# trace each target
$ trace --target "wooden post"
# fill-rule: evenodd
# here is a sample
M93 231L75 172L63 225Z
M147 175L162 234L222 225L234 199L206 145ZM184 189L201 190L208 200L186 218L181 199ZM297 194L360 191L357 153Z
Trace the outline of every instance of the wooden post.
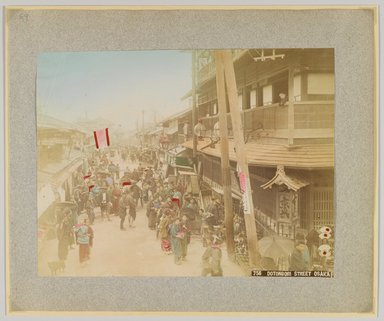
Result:
M234 234L233 215L232 192L231 182L230 167L228 140L227 115L226 97L225 88L224 70L220 51L215 51L216 77L216 83L218 103L219 127L220 136L221 158L221 169L223 186L224 198L225 223L226 231L226 240L228 257L231 261L235 261L235 251Z
M243 195L244 215L246 229L248 249L250 268L260 268L260 254L258 248L258 243L254 210L248 164L243 132L243 127L241 119L241 110L239 109L238 102L237 88L232 55L231 50L222 50L222 57L224 66L225 78L227 89L228 98L231 114L234 139L234 143L237 162L239 169L240 185L243 185L244 189Z
M289 68L288 75L288 97L289 101L288 102L288 143L289 145L293 144L294 136L294 69L291 65Z
M197 58L197 53L195 49L193 52L192 50L192 124L191 129L192 127L193 147L193 159L195 166L196 164L197 150L197 137L194 132L194 129L197 123L197 116L196 95L196 76L197 62L196 64Z

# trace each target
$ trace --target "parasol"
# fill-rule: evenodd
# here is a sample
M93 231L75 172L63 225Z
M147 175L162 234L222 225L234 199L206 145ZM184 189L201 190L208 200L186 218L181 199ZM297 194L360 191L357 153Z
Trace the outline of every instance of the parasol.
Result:
M292 240L285 238L274 236L269 236L261 238L258 242L260 254L265 257L268 257L276 260L281 257L286 257L291 254L294 249L294 243Z

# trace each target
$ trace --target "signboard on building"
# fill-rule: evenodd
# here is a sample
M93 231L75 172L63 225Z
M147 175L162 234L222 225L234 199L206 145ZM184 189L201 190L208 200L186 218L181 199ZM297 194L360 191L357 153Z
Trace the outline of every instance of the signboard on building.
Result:
M240 189L242 194L242 198L243 208L244 214L248 214L247 215L251 214L250 202L249 195L250 194L248 189L247 178L244 172L239 172L239 177Z

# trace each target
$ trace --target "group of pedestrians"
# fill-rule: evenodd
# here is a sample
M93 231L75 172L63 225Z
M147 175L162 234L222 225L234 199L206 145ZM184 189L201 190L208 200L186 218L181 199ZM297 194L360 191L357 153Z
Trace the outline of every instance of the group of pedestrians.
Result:
M177 185L169 182L160 175L156 176L149 171L142 185L147 187L147 200L148 198L146 214L148 219L148 228L156 232L157 238L160 239L160 248L166 254L174 254L174 264L180 265L187 257L188 247L191 241L192 227L192 223L198 218L199 212L199 207L195 197L186 191L186 186L179 184Z
M59 212L57 223L58 254L59 261L62 265L67 260L68 254L70 249L74 249L75 244L79 245L79 261L81 264L90 259L90 249L93 244L93 239L94 235L93 230L89 224L87 215L80 215L76 218L76 222L74 222L74 217L76 217L76 212L68 208L67 208Z
M65 262L68 256L69 250L74 249L75 244L79 246L79 260L82 265L90 259L90 250L93 245L94 232L91 226L95 221L95 208L100 207L101 217L110 220L111 204L107 194L108 185L112 185L116 178L116 174L114 168L110 166L113 162L109 160L107 154L95 152L89 155L84 159L83 166L73 174L73 186L71 195L66 194L64 203L58 198L54 204L55 212L54 211L56 229L56 233L58 241L58 256L59 262Z
M110 152L96 151L87 156L82 167L73 174L73 191L70 197L73 206L69 208L58 208L56 215L57 219L58 255L60 260L66 260L69 250L74 248L75 243L79 246L79 260L82 265L90 259L90 251L94 242L94 231L92 227L96 219L96 214L100 213L101 221L111 221L112 216L118 216L120 220L119 225L121 231L126 231L125 226L128 222L128 228L134 228L138 207L146 208L148 228L153 231L160 242L160 249L166 254L173 255L175 264L180 265L187 260L188 249L193 231L200 233L204 231L204 244L206 248L202 258L203 270L201 275L221 275L220 268L221 246L222 240L211 235L216 226L222 224L222 214L220 210L218 200L213 199L205 212L200 209L196 196L187 192L187 186L165 178L162 172L162 163L158 161L152 164L143 166L140 162L142 155L138 152L125 149L116 152L113 158ZM200 224L194 224L197 220L202 222L203 230ZM216 267L208 269L208 265ZM132 166L132 160L137 164Z

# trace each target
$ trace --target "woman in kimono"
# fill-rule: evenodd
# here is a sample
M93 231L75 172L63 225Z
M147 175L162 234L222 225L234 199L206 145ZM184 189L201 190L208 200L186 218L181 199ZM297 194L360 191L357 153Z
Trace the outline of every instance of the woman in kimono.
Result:
M171 226L170 231L171 241L172 251L174 255L174 260L175 264L180 265L181 263L181 257L182 243L181 245L182 240L186 236L182 229L181 223L179 218L174 218L174 222Z
M159 235L161 239L161 249L167 254L171 254L172 252L171 245L169 241L169 237L168 228L169 226L172 222L171 212L167 209L162 216L160 220L158 228L159 230Z
M191 236L191 225L186 215L184 215L182 216L181 227L181 231L184 235L180 242L181 244L181 260L184 261L186 260L188 246L190 242Z
M84 218L82 223L76 226L74 230L76 235L76 241L79 246L79 260L81 264L89 260L90 256L90 249L93 245L93 241L94 235L92 228L87 224L87 218Z

